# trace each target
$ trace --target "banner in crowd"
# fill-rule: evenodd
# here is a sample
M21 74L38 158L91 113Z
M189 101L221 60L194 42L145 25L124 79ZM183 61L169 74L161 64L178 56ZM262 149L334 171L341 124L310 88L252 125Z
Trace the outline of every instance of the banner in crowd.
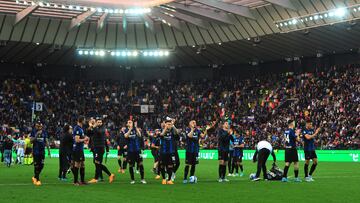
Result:
M316 151L319 161L336 162L359 162L360 156L360 150L318 150ZM205 160L218 160L218 150L200 150L199 158ZM254 150L244 150L243 160L252 160L254 154ZM275 153L278 161L284 161L284 157L285 155L284 150L276 150ZM152 159L153 157L150 150L144 150L142 156L143 158L148 159ZM110 150L108 158L117 158L117 150ZM58 149L51 149L51 157L59 157ZM303 150L298 150L299 159L304 162L305 158ZM178 150L179 155L180 159L185 159L185 150ZM85 150L85 157L92 158L92 154L89 150ZM270 155L269 160L272 160L272 157Z

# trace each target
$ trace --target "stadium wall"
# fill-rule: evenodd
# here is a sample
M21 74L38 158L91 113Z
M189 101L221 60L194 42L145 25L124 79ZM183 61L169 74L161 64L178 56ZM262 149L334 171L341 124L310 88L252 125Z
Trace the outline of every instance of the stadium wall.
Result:
M324 161L325 162L359 162L360 156L360 150L317 150L316 152L320 162ZM199 157L200 159L209 160L218 160L218 150L200 150ZM254 154L254 150L244 150L243 160L252 160ZM275 153L278 161L284 161L285 154L284 150L276 150ZM144 150L142 157L148 159L152 159L153 157L150 150ZM110 150L108 158L117 158L117 150ZM59 157L58 149L51 149L51 157ZM299 159L304 162L305 156L303 150L298 150ZM185 150L178 150L180 159L185 159ZM92 154L89 150L85 150L85 157L92 158ZM270 155L269 160L272 160L272 157Z

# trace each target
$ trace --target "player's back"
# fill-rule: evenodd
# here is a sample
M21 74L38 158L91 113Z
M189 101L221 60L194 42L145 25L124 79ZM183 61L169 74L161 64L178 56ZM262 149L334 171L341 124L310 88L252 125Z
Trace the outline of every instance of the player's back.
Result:
M290 129L285 130L284 134L285 140L285 147L288 148L296 148L296 135L294 129L288 128Z

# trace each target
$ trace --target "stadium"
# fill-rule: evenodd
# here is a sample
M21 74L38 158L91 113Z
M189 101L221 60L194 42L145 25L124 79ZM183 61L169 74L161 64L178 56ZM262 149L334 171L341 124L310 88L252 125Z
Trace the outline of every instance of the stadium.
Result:
M360 91L360 0L116 0L0 0L0 184L1 202L210 202L355 202L359 200Z

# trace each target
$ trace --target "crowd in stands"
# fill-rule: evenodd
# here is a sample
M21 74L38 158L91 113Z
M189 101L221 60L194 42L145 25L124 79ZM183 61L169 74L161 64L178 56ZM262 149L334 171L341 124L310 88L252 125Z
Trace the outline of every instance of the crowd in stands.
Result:
M136 119L146 137L152 134L154 130L160 128L160 124L165 115L176 119L176 126L184 130L192 119L196 120L198 125L203 129L208 125L213 127L202 141L202 148L213 149L217 147L217 141L216 134L219 120L229 120L234 128L240 131L245 137L245 148L253 149L256 142L267 136L277 148L282 148L284 140L282 135L288 119L294 119L299 127L303 127L303 123L307 120L313 121L314 126L323 128L316 142L318 148L327 149L357 149L360 143L359 139L360 131L360 68L357 64L340 67L333 67L329 70L310 73L293 73L271 74L245 79L225 78L217 80L207 80L184 82L163 81L133 82L126 84L114 81L83 81L49 80L34 78L8 78L0 80L0 123L2 127L0 135L8 135L11 127L13 136L18 136L30 131L34 101L43 103L43 111L35 111L36 119L40 119L44 124L50 136L51 143L55 143L59 138L62 128L66 123L75 124L77 116L82 115L89 117L103 116L110 136L114 141L121 128L129 118ZM154 105L154 112L145 114L140 113L138 105Z

